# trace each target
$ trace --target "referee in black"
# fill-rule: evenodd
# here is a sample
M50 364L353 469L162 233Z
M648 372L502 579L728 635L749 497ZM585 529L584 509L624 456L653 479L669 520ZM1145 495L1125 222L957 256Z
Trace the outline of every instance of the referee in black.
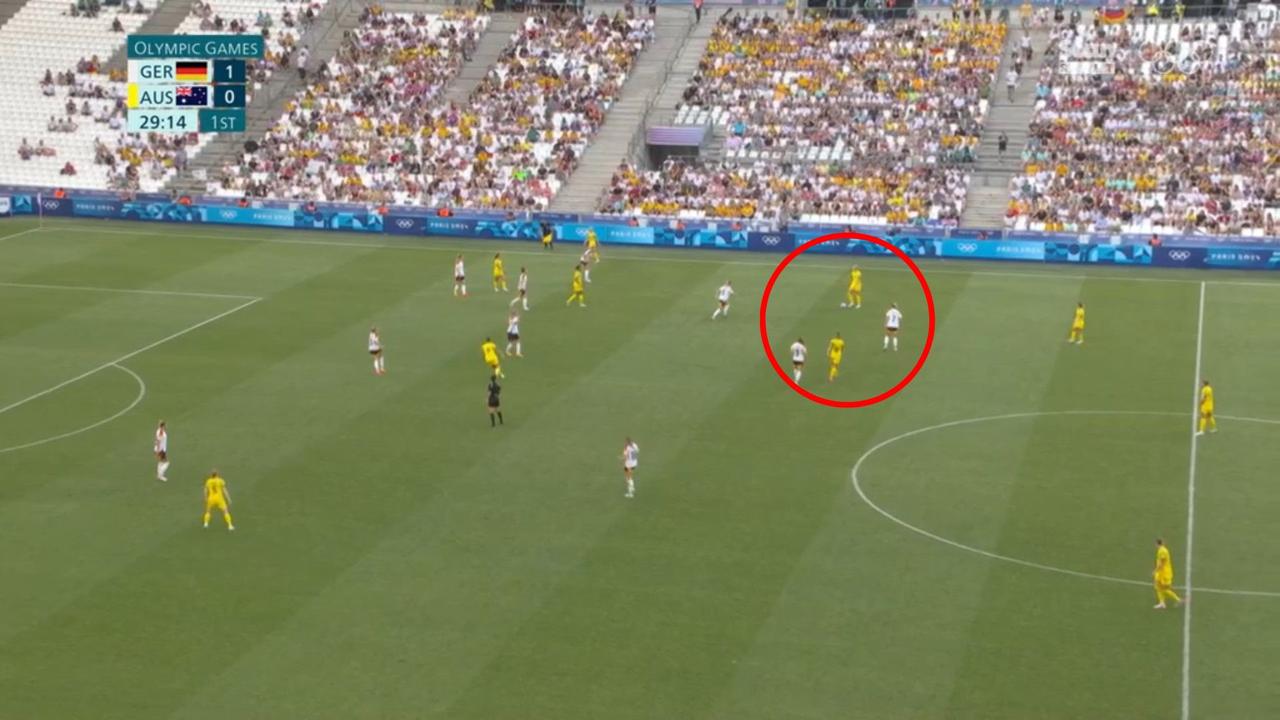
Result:
M501 387L498 382L498 378L495 373L491 378L487 388L487 408L492 428L499 424L504 424L503 416L500 407L500 399Z

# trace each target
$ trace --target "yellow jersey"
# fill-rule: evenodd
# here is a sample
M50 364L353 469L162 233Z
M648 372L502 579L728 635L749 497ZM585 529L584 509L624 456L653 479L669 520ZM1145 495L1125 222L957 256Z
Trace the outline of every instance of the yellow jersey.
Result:
M1171 556L1167 546L1161 545L1157 548L1156 557L1156 564L1154 572L1155 577L1166 582L1171 582L1173 575L1173 568L1171 560Z
M205 480L205 496L208 501L221 501L225 496L225 491L226 485L224 479L217 475L212 475Z
M598 238L596 232L593 230L588 230L586 236L586 240L588 248L593 249L597 247Z
M1073 322L1073 326L1079 328L1083 328L1085 324L1085 309L1082 307L1077 307L1075 311Z
M1206 411L1212 411L1214 404L1213 388L1208 385L1203 385L1201 392L1201 408Z
M841 359L843 350L845 346L845 341L840 338L834 338L829 342L828 354L829 358L835 362L837 362Z
M581 270L574 270L571 285L573 293L579 293L583 291L583 276Z
M481 349L484 359L487 363L492 360L496 361L497 357L497 344L489 340L489 342L482 343Z
M504 270L503 261L499 258L495 258L493 262L493 274L496 278L504 275Z
M856 290L861 288L862 284L862 271L858 269L851 270L849 287Z

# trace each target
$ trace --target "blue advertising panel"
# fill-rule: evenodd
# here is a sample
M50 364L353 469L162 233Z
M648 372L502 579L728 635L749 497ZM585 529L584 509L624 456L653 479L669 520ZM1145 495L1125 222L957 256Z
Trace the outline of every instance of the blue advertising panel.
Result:
M747 234L748 240L748 249L753 251L776 252L788 252L796 246L795 236L789 233L775 232L777 233L751 232Z
M425 235L426 218L421 216L393 215L386 216L384 223L384 232L389 234L406 235Z
M220 207L215 209L211 208L204 218L204 222L276 227L295 227L295 211L286 208Z
M40 196L40 211L43 215L60 216L72 216L74 210L73 205L74 201L70 198L59 198Z
M310 205L295 210L293 227L298 228L328 229L350 231L383 232L383 216L371 211L341 211Z
M585 239L587 230L591 228L595 229L600 242L612 244L655 245L655 233L653 227L634 227L627 225L601 225L577 223L566 223L560 225L560 239L569 242L580 242Z
M1208 267L1246 269L1275 269L1280 266L1280 251L1268 248L1226 247L1207 247L1205 251L1204 264Z
M1031 261L1041 262L1045 260L1045 243L1037 241L995 240L961 239L957 240L932 240L936 257L951 258Z
M117 200L82 198L78 197L73 202L72 206L73 214L78 217L119 218L122 213L123 203Z
M1067 262L1113 264L1138 264L1147 265L1151 264L1150 245L1126 245L1047 242L1044 245L1044 260L1051 262Z

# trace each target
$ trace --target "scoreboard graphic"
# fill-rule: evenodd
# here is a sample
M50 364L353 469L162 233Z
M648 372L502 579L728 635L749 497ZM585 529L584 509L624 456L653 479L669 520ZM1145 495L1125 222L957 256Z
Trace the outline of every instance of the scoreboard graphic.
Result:
M128 38L127 128L129 132L182 134L191 133L244 132L247 72L246 60L263 57L264 45L261 37L237 35L193 35L159 36L133 35Z

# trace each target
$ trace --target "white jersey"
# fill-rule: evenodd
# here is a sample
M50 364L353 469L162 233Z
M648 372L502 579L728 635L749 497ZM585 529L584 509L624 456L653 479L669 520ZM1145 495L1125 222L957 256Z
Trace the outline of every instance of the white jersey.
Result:
M580 257L580 261L584 263L589 263L591 259L591 249L585 249Z
M368 338L368 348L370 352L376 352L381 350L381 344L380 339L377 333L371 332Z
M886 328L895 330L899 329L902 321L903 315L897 308L891 308L886 312L885 319Z
M731 286L726 284L726 285L720 287L717 294L718 300L723 303L728 303L731 297L735 293Z
M801 363L805 362L807 355L807 349L805 345L799 342L795 342L791 347L792 360L797 363Z
M624 468L633 469L638 466L638 454L639 450L637 444L633 442L626 445L623 452L624 464Z
M527 291L528 281L528 277L526 272L521 272L518 278L517 287L518 291Z
M519 317L517 316L509 319L507 331L508 335L519 335Z
M154 448L154 453L167 453L167 432L163 429L158 428L155 433Z
M463 260L460 259L455 262L454 274L455 278L465 277L465 273L464 264Z

